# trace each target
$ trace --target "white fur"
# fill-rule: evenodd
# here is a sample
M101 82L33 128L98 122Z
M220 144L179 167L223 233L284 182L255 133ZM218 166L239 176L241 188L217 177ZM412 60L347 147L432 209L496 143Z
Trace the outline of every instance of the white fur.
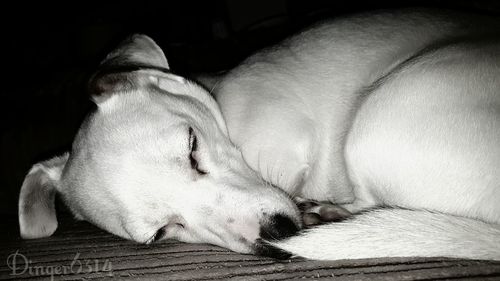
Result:
M480 24L481 19L471 19L464 15L447 16L437 13L403 11L398 13L365 14L336 20L305 31L281 44L251 57L219 81L215 94L227 123L231 139L242 151L246 161L266 179L293 195L337 203L354 213L380 206L401 207L416 210L426 210L465 217L457 218L417 211L385 210L366 213L347 222L314 228L297 237L274 244L297 255L318 259L361 258L393 256L449 256L467 258L500 259L498 228L500 221L500 77L500 50L498 24ZM481 34L489 32L494 40L483 40ZM467 228L473 228L482 235L469 235ZM477 22L465 28L462 22ZM468 218L485 221L491 225ZM485 26L494 27L488 31Z
M433 257L445 257L500 260L500 227L476 220L423 211L381 209L361 214L345 222L323 225L283 241L270 243L274 245L304 258L323 260L395 257Z

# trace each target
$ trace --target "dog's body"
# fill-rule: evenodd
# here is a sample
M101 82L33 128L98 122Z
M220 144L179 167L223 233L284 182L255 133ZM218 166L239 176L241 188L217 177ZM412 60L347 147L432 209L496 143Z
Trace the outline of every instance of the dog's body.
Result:
M424 11L400 11L396 13L363 14L319 25L251 57L211 86L221 111L201 89L190 86L187 90L182 78L150 71L146 73L159 88L175 95L187 95L202 104L171 101L168 110L197 124L195 129L205 143L210 142L210 151L201 150L212 160L201 161L202 177L218 177L208 188L217 194L217 184L236 201L227 206L235 208L243 202L266 213L271 211L286 215L287 220L269 219L263 214L253 223L272 222L271 238L287 237L292 233L280 233L279 228L293 229L297 223L297 211L290 206L289 200L270 187L247 191L236 186L246 185L259 186L250 170L240 164L226 165L223 161L234 163L242 161L224 137L226 125L230 139L241 152L246 163L264 179L293 196L336 203L353 213L362 213L344 222L321 226L282 241L270 241L273 245L297 255L317 259L363 258L393 256L443 256L500 260L500 78L500 46L499 35L493 21ZM118 235L144 242L146 238L120 229L119 225L139 220L122 217L118 222L99 219L89 213L109 208L105 200L97 207L83 196L102 192L87 186L99 185L118 198L119 190L108 188L111 184L99 178L73 187L80 177L89 178L90 169L74 168L89 160L93 170L102 170L102 162L90 161L89 153L110 153L96 148L88 149L89 140L117 138L104 133L94 136L97 126L84 126L69 157L73 164L55 169L59 173L46 173L76 214ZM112 79L100 84L99 93L93 96L103 115L138 103L134 117L141 125L145 118L141 108L143 100L114 93L125 91ZM156 181L147 181L174 211L164 213L172 222L172 213L183 227L199 215L190 216L170 198L173 189L162 191L159 184L163 179L159 176ZM229 243L225 234L217 233L218 238L208 238L209 234L199 235L194 233L170 235L184 241L213 243L248 253L248 244ZM211 201L209 192L179 186L183 196L173 196L180 200L203 193L193 204L218 204L217 198ZM156 67L169 67L153 56L138 54L138 62ZM140 171L131 181L157 173L160 166L135 166ZM131 188L129 197L145 196L144 204L161 204L139 188ZM25 204L21 195L20 211L22 232L29 233ZM266 238L261 228L260 234L245 230L242 236L246 242ZM139 205L128 199L112 199L125 205L114 210L118 211ZM106 63L121 65L113 59L131 50L122 47ZM241 193L257 196L265 203L255 204ZM113 96L99 100L111 83ZM28 176L22 190L31 190L32 179ZM133 82L131 89L141 88L146 82ZM183 180L169 180L177 185L189 185ZM34 228L35 237L47 235ZM106 169L114 178L120 172ZM139 207L147 215L154 211ZM371 211L365 211L376 207L392 207ZM110 177L102 172L98 177Z
M380 206L388 206L437 212L472 218L495 224L500 224L500 48L498 35L490 42L480 35L487 25L467 26L470 19L459 21L417 13L384 13L340 20L316 27L286 41L279 46L255 55L227 75L214 90L227 124L230 137L241 150L246 161L268 181L292 194L307 198L336 202L353 213ZM377 255L397 255L391 248L422 255L443 251L443 237L449 238L456 246L448 255L458 254L459 249L472 250L469 246L460 243L460 238L472 225L470 220L464 220L465 228L442 226L451 236L442 236L438 243L424 247L419 251L408 247L409 242L427 244L437 232L434 225L442 216L424 213L387 210L378 212L372 220L367 213L364 223L372 225L363 232L354 218L352 229L346 224L327 226L311 230L301 238L294 238L284 244L288 250L313 258L337 258L370 257L377 248ZM403 224L417 224L424 236L418 237L413 228L405 229ZM475 236L488 244L500 242L499 238ZM326 239L331 241L329 247L310 245ZM366 239L368 243L360 248L355 244ZM374 235L373 228L388 228ZM496 257L500 255L497 245L494 249ZM389 234L397 232L398 239Z

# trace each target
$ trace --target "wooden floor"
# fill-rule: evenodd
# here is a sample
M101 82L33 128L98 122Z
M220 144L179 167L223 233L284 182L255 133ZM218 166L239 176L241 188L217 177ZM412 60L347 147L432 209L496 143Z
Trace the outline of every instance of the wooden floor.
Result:
M500 262L413 258L357 260L349 260L324 262L300 260L276 261L272 259L238 254L215 246L196 244L186 244L173 241L167 241L149 246L137 244L111 235L83 222L77 222L65 218L54 236L46 239L23 241L18 238L17 222L14 220L3 222L0 246L0 256L4 259L0 264L0 280L10 279L23 280L50 280L52 274L55 280L106 280L110 279L125 280L301 280L305 279L366 280L446 280L453 279L500 280Z

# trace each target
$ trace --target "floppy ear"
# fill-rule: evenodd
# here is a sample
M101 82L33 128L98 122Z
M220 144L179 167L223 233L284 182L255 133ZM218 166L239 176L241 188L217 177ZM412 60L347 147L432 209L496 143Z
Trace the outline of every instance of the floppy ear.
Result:
M163 70L169 70L168 62L162 50L152 39L145 35L139 34L135 34L125 40L103 60L98 70L91 79L89 85L89 90L93 100L98 104L106 100L113 92L130 90L139 86L140 82L135 72L133 71L145 68Z
M59 157L55 157L51 159L34 165L25 178L21 188L19 200L19 207L18 211L21 237L25 239L30 239L46 237L52 235L56 229L58 224L56 216L55 205L55 197L58 187L62 171L68 159L69 153L66 153Z

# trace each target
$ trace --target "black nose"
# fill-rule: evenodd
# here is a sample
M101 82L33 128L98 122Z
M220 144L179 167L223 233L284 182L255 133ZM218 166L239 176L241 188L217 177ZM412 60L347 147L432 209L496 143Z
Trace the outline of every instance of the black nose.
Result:
M291 254L275 247L265 241L275 241L283 239L291 236L298 232L299 228L293 221L293 220L286 216L281 214L276 214L265 220L262 224L260 228L260 238L254 246L254 253L258 255L270 257L277 259L288 259L291 255Z
M260 237L265 240L274 241L283 239L291 236L297 233L299 229L297 225L292 221L292 219L282 214L275 214L268 219L264 221L260 228Z

